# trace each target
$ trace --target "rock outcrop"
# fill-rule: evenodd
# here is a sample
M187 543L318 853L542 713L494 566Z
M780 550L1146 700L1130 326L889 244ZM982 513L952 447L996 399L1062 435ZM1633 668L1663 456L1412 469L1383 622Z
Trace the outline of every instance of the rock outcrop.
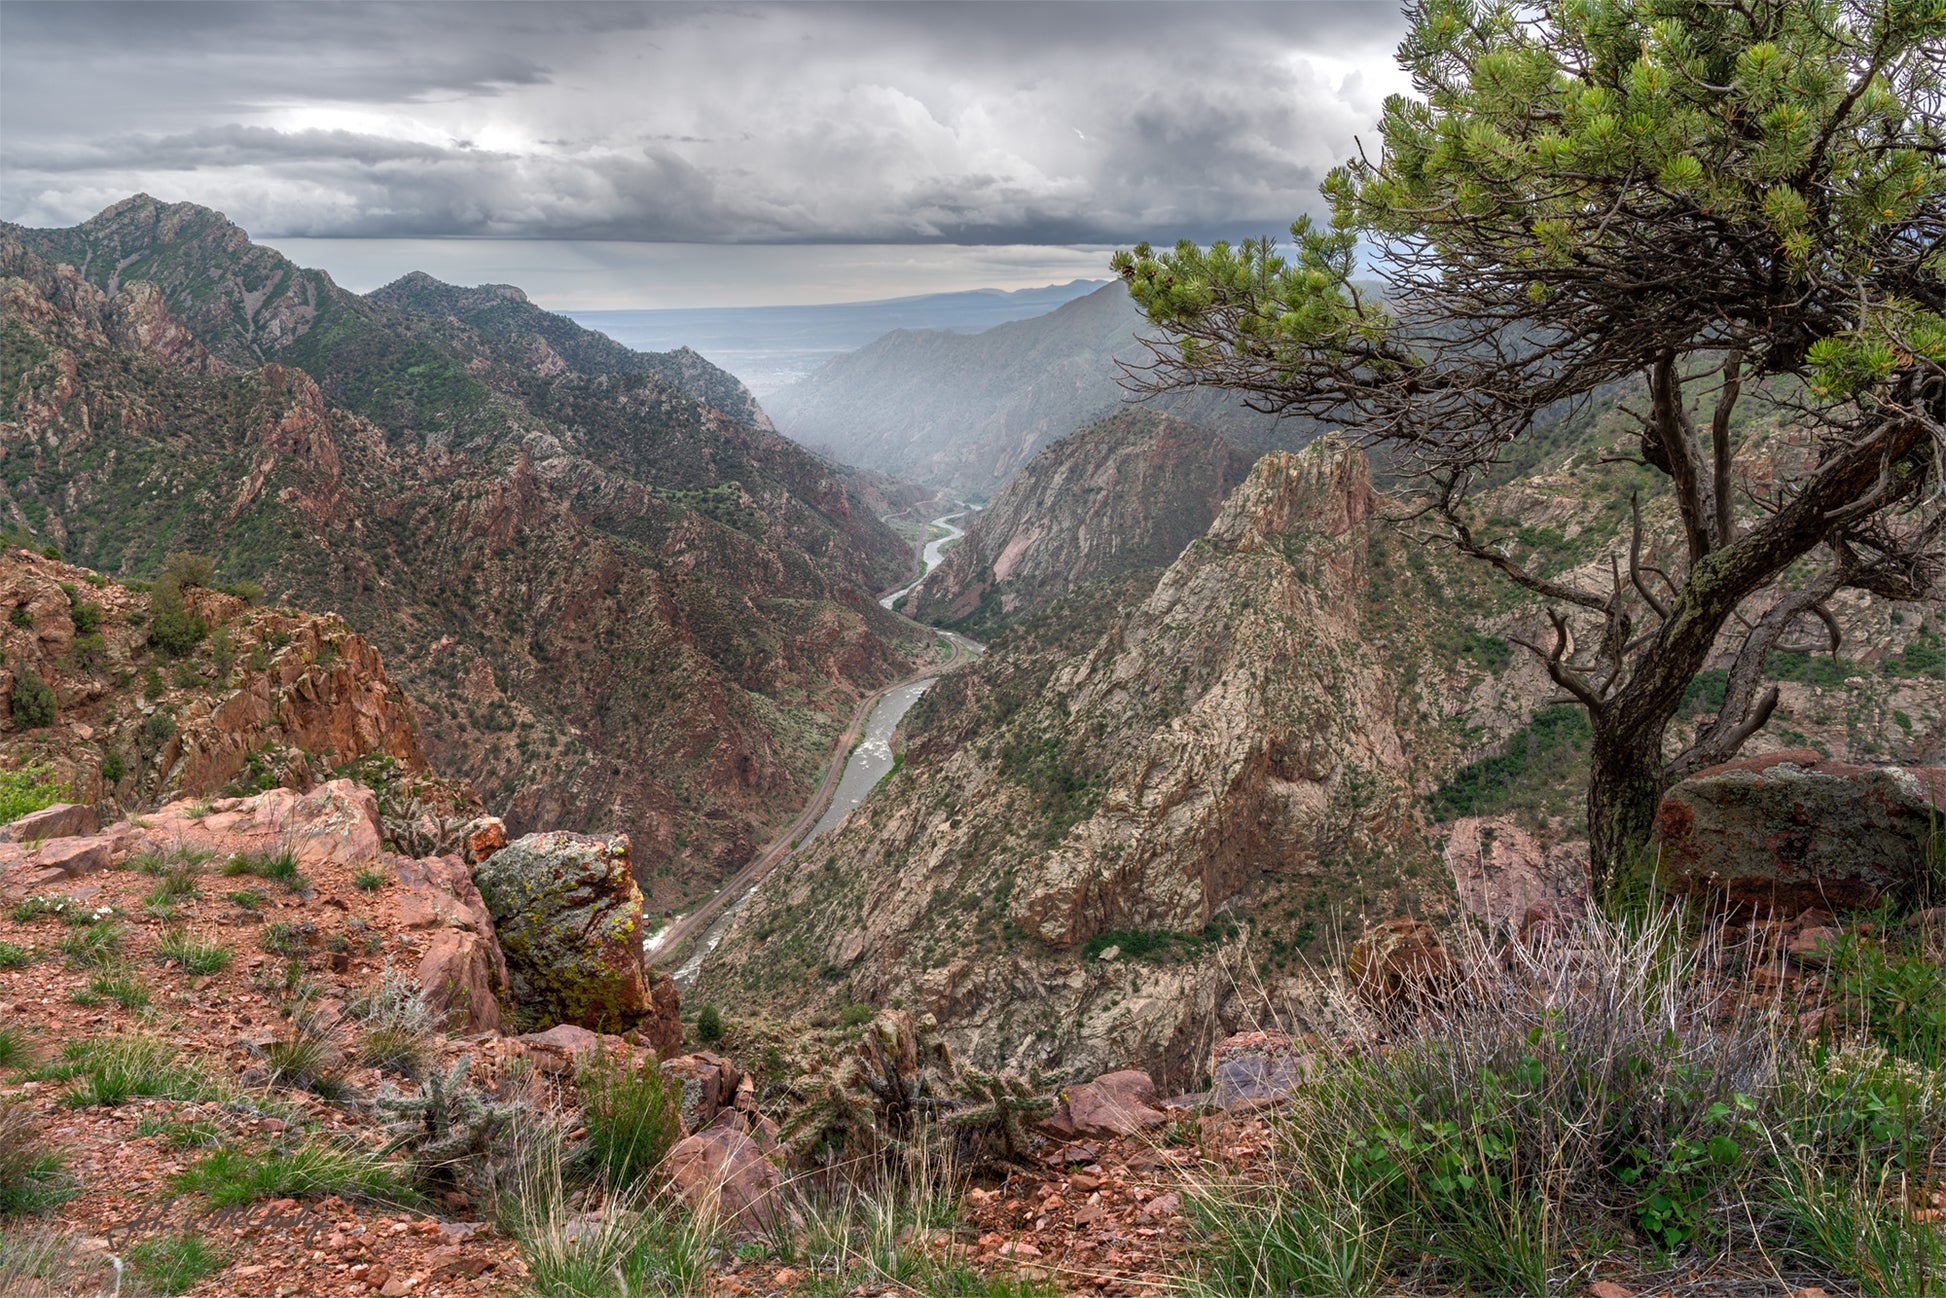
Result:
M184 656L175 659L151 647L152 596L82 568L15 548L0 548L0 728L11 756L45 764L72 795L113 813L166 800L257 788L265 780L307 787L333 768L368 758L389 759L401 775L431 778L412 704L369 642L334 616L251 606L242 599L197 587L186 591L187 610L201 621L205 634ZM29 671L53 689L56 707L51 723L29 726L10 714L13 684ZM453 787L444 801L471 804L472 792Z
M1931 883L1942 813L1946 813L1946 768L1863 767L1824 759L1815 749L1767 753L1710 768L1670 789L1660 805L1657 821L1662 875L1671 888L1739 909L1793 916L1811 906L1833 911L1872 905L1883 896L1918 901Z
M1035 612L1083 584L1133 571L1164 568L1209 527L1227 494L1244 478L1254 457L1231 447L1216 434L1151 410L1130 409L1051 444L1024 467L970 524L966 534L910 595L902 611L921 621L958 626L985 639L1011 621Z
M626 835L606 839L565 832L548 832L521 837L474 868L473 878L492 916L507 967L511 997L521 1017L536 1027L570 1024L601 1032L626 1032L655 1010L654 988L643 958L643 897L630 869L630 846Z

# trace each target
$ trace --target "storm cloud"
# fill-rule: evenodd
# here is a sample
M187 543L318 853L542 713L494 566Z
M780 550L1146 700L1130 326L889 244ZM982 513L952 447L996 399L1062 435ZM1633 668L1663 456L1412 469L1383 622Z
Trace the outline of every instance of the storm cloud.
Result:
M0 217L32 225L67 225L136 190L213 205L259 236L342 238L476 237L719 243L1089 244L1274 232L1317 203L1316 184L1402 84L1390 58L1403 22L1392 3L1203 4L625 5L454 4L320 5L12 3L0 8Z

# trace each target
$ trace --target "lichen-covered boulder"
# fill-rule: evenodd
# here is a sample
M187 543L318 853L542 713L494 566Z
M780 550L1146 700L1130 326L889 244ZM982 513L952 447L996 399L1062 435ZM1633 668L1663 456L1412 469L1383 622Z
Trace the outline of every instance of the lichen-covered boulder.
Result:
M1946 802L1946 769L1860 766L1828 760L1813 749L1796 749L1760 755L1709 768L1671 788L1660 804L1657 823L1662 878L1673 891L1703 896L1734 909L1793 915L1811 906L1830 911L1869 906L1886 895L1917 898L1925 885L1928 849Z
M473 879L487 905L507 968L511 997L521 1017L536 1028L566 1023L613 1034L629 1030L653 1010L651 980L642 955L643 897L631 873L628 837L602 838L558 831L527 835L490 856L474 869Z

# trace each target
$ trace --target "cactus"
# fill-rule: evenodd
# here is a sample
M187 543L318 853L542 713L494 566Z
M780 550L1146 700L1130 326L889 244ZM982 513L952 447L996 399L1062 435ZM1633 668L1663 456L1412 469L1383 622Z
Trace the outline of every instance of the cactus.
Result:
M386 1125L390 1137L382 1154L405 1152L417 1168L422 1182L455 1184L484 1202L502 1184L513 1156L511 1133L521 1111L518 1105L495 1100L477 1088L466 1084L468 1061L462 1058L443 1074L435 1070L428 1075L417 1095L405 1095L388 1086L375 1098L379 1110L392 1116Z
M960 1071L961 1104L947 1119L952 1128L975 1139L979 1156L986 1162L1008 1169L1022 1170L1031 1148L1031 1126L1053 1113L1057 1099L1048 1091L1048 1079L1034 1070L1025 1076L1013 1072L988 1073L969 1066Z
M880 1013L867 1029L856 1053L802 1078L792 1088L803 1098L780 1126L783 1139L799 1157L815 1161L903 1152L918 1126L935 1113L952 1107L953 1061L945 1045L936 1037L936 1023L928 1016L918 1019L902 1011Z

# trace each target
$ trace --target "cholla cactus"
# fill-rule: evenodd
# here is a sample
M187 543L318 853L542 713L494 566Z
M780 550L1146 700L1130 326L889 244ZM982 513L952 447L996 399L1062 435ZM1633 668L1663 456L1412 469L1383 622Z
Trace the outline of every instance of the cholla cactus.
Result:
M454 1184L483 1200L490 1198L503 1180L513 1157L512 1134L521 1106L499 1101L465 1082L470 1061L462 1058L443 1074L436 1070L428 1074L417 1095L407 1096L388 1086L375 1099L379 1110L392 1116L386 1127L391 1137L383 1152L387 1154L403 1151L416 1163L421 1181Z
M1032 1125L1053 1113L1057 1099L1048 1089L1048 1079L1035 1070L1024 1076L1009 1071L991 1074L970 1066L960 1070L960 1106L947 1120L954 1129L977 1139L978 1152L985 1161L1010 1169L1023 1169L1030 1149Z
M784 1139L801 1158L827 1163L838 1157L859 1157L905 1151L917 1127L933 1113L952 1107L953 1061L930 1015L917 1019L902 1011L886 1011L873 1019L856 1053L798 1080L793 1089L804 1098L780 1126Z

